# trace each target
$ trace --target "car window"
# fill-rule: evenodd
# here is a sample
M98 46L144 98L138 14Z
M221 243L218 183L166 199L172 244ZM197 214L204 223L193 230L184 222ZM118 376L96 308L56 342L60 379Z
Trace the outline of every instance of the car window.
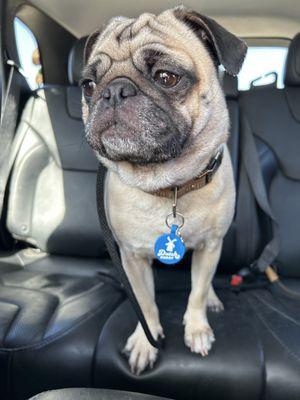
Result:
M29 85L32 90L36 89L43 85L43 79L42 68L38 46L38 44L32 32L19 18L15 18L14 23L15 34L18 53L21 67Z
M248 90L256 86L267 85L271 85L272 84L278 88L283 88L284 84L283 79L288 48L285 46L250 46L242 68L238 76L238 84L239 90Z

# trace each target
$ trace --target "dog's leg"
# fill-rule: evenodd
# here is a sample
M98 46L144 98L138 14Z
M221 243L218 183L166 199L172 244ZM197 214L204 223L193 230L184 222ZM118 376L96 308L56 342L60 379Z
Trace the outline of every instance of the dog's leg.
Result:
M224 306L216 294L212 285L211 285L209 289L207 301L207 308L212 311L215 312L220 312L224 310Z
M163 337L163 330L159 320L159 313L155 301L155 295L153 273L152 268L149 261L145 258L138 256L133 253L121 248L121 253L122 263L143 313L154 338ZM157 358L158 350L149 343L140 323L139 322L133 334L128 339L125 347L124 352L129 354L129 362L132 373L138 375L148 366L152 367Z
M185 332L185 342L192 352L199 353L203 356L207 355L214 341L214 335L207 319L206 311L208 295L214 273L220 256L222 245L222 239L216 239L214 240L210 239L206 244L204 248L197 249L193 252L192 263L192 290L190 294L187 309L184 316Z

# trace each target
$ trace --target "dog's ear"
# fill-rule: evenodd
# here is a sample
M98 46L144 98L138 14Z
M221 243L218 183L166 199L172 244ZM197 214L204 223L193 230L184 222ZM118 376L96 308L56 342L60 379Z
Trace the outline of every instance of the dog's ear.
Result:
M174 16L189 26L204 43L207 43L218 63L222 65L229 74L235 75L239 72L245 57L247 51L247 47L244 41L241 40L221 26L217 22L210 18L188 9L183 6L181 6L174 8Z
M93 47L99 36L101 32L102 31L98 30L96 31L90 35L89 36L86 41L84 49L84 65L86 65L92 51Z

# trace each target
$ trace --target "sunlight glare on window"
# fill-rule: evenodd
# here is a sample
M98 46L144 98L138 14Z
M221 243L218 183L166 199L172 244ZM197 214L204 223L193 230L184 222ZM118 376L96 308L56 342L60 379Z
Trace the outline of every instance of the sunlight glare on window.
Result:
M32 90L36 89L43 84L42 68L41 68L39 51L37 42L33 34L29 28L19 19L15 17L14 22L14 26L18 53L21 66L26 78L29 85Z
M281 46L274 46L264 47L258 46L256 47L249 47L242 69L238 76L238 82L239 90L249 90L252 82L257 80L255 86L264 85L272 83L272 72L277 74L277 88L284 88L284 75L285 65L288 48ZM276 75L273 74L273 79Z

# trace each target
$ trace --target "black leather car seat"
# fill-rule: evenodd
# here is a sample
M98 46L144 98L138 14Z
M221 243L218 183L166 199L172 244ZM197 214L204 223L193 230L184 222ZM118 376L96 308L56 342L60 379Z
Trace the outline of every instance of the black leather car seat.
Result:
M285 83L285 89L267 88L262 88L258 91L250 91L241 95L241 101L243 113L249 122L258 144L262 165L269 193L271 205L280 226L281 238L281 251L276 263L277 267L282 275L292 277L300 277L300 268L299 264L300 254L299 240L300 230L300 217L299 213L300 195L300 159L299 155L300 143L300 36L299 33L291 43L288 54L286 66Z
M300 230L300 216L299 212L300 198L300 160L299 155L300 139L300 33L292 41L289 48L286 65L284 90L267 87L241 94L241 104L243 117L247 118L256 141L265 182L268 189L270 204L279 225L280 245L280 252L275 264L286 286L297 293L299 297L288 294L276 296L265 290L258 290L242 294L255 314L254 322L262 344L265 367L266 380L264 395L266 399L278 400L283 398L292 399L300 399L300 316L300 248L299 244ZM261 226L266 232L269 227ZM248 213L248 220L252 217Z

